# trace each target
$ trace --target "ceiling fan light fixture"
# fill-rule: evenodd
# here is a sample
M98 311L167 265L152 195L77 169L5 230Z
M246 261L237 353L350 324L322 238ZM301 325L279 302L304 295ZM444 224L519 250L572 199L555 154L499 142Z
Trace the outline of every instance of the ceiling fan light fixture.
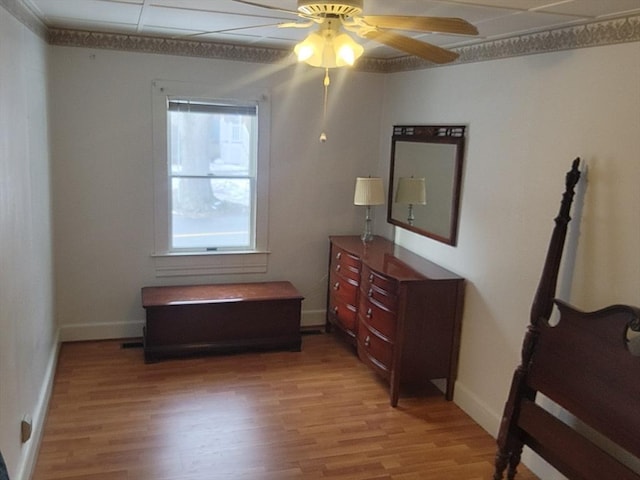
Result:
M337 1L325 0L327 1L319 0L312 1L308 0L298 0L297 10L301 13L307 15L320 15L322 16L331 15L348 17L361 14L363 10L363 0L341 0Z
M364 48L356 42L347 33L339 33L339 23L328 19L318 32L314 32L309 35L301 42L294 47L294 51L297 57L298 61L304 62L314 67L331 68L346 66L352 66L355 62L364 52Z

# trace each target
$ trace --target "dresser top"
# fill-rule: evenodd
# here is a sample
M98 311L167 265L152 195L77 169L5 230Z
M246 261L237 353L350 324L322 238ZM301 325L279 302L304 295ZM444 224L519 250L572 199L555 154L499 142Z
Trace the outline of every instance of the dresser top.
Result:
M372 269L389 276L399 281L412 281L428 279L437 280L464 280L460 276L386 239L377 236L370 242L363 242L359 236L330 236L330 241L335 245L359 257L363 263Z

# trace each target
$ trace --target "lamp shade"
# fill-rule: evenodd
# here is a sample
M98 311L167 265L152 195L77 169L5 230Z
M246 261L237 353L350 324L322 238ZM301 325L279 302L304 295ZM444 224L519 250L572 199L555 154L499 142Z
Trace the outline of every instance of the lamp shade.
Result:
M335 52L336 62L337 66L353 66L354 62L364 53L364 48L353 40L350 36L345 33L342 33L335 38L333 45Z
M322 37L318 33L312 32L301 42L294 47L294 51L299 61L309 63L310 65L319 66L322 62L322 52L324 41Z
M354 205L382 205L385 201L384 189L382 179L378 177L357 177L356 181L354 199Z
M426 204L426 182L424 177L417 178L411 177L401 177L398 181L397 189L395 199L395 203L420 205Z
M304 62L314 67L333 68L353 65L358 58L363 54L364 48L356 42L346 33L340 33L339 27L340 23L329 18L317 32L313 32L307 36L304 40L295 46L294 51L299 61Z

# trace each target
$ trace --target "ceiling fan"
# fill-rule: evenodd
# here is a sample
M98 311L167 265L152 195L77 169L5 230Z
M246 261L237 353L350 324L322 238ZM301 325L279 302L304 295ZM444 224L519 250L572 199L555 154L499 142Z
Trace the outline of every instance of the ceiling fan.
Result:
M455 52L392 31L399 30L442 33L460 35L478 35L477 27L462 19L449 17L404 16L394 15L362 15L364 0L297 0L297 11L289 10L245 0L232 0L238 3L274 10L298 16L302 21L278 24L279 28L306 28L319 25L316 41L325 41L329 39L336 42L335 52L340 58L339 51L345 41L349 46L345 48L346 58L330 61L320 58L302 58L305 54L311 57L310 51L304 49L304 43L312 38L313 34L295 48L298 58L312 65L330 68L347 64L353 64L362 53L363 48L345 34L340 34L340 27L361 37L378 42L404 52L438 64L448 63L455 60L459 55Z
M299 60L315 67L325 68L324 89L323 129L319 140L324 143L328 140L324 128L327 111L328 88L330 84L329 69L353 64L363 54L364 48L340 29L354 33L360 37L375 41L412 55L440 64L452 62L458 57L458 53L392 31L401 30L424 32L434 32L461 35L477 35L478 31L475 26L460 18L386 15L362 16L364 0L297 0L297 11L289 10L245 0L233 0L234 2L261 8L265 8L297 16L300 21L277 24L281 28L307 28L317 25L318 29L295 46L294 50Z

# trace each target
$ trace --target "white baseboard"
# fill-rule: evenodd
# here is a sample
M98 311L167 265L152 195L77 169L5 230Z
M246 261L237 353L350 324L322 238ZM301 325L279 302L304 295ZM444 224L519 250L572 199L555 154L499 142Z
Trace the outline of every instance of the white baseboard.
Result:
M454 402L477 423L491 435L496 439L502 417L502 412L497 413L490 408L483 402L470 390L458 380L455 385L454 396Z
M458 381L455 387L454 402L463 410L477 423L495 438L497 437L502 417L502 411L498 414L492 410L475 395L462 384ZM538 477L550 480L566 480L566 478L560 474L541 458L527 447L525 447L522 456L521 462Z
M16 480L29 480L35 467L42 437L50 399L53 387L60 346L60 332L58 331L54 339L53 346L50 353L43 381L35 408L32 417L32 432L31 437L24 445L18 465Z
M324 327L326 318L326 312L323 308L323 310L310 310L302 311L301 316L301 327L309 328L310 327Z
M117 339L122 338L135 338L142 337L142 329L145 321L135 321L132 322L94 323L62 325L60 328L60 341L64 342L94 340Z

